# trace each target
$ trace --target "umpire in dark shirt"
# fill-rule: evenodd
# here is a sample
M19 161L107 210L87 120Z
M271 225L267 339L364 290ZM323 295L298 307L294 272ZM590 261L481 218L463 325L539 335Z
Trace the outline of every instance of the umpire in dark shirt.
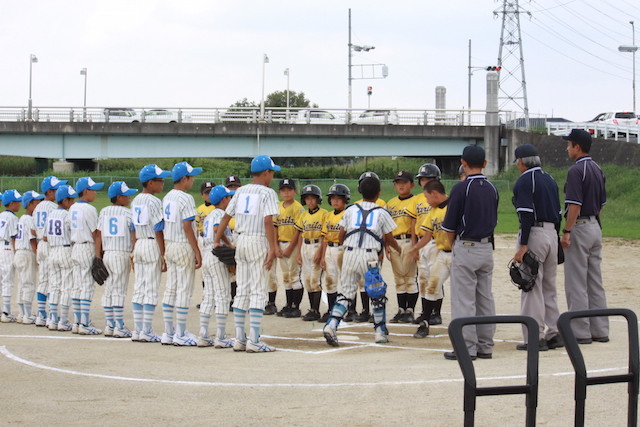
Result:
M607 308L606 297L602 282L601 267L602 236L599 219L600 212L606 202L605 175L589 154L592 142L591 135L584 130L574 129L563 139L567 140L567 151L570 158L576 161L569 169L565 189L566 223L562 233L562 245L565 249L565 260L564 269L566 297L569 311ZM609 323L607 317L578 318L571 322L573 331L580 344L589 344L593 341L609 342Z
M557 303L556 276L558 257L558 232L561 219L561 212L558 187L554 179L541 169L541 161L536 147L530 144L525 144L516 148L515 153L516 165L521 174L513 189L514 196L513 201L520 223L520 229L514 261L522 262L524 254L528 251L539 260L539 270L535 285L531 291L521 293L521 314L533 317L539 324L539 342L533 344L539 346L540 351L562 347L564 343L558 333L557 322L559 311ZM524 343L516 346L517 350L527 350L527 329L523 326Z
M452 244L451 293L452 318L485 315L495 315L495 306L492 290L493 256L493 235L497 220L498 192L482 173L482 169L486 166L485 153L481 147L469 144L463 151L461 162L468 176L465 180L455 184L451 190L448 209L441 228L448 233ZM493 352L495 325L471 325L463 327L463 336L472 359L476 357L490 359ZM447 351L443 356L449 360L456 360L456 353Z

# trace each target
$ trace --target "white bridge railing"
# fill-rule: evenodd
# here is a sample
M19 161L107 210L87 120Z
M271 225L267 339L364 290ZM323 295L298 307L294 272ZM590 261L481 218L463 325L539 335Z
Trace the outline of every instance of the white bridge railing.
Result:
M639 142L640 129L640 125L634 125L628 126L590 122L547 122L547 135L553 135L564 136L569 134L572 129L581 129L589 131L594 137L598 138L620 140L624 140L628 142Z
M348 124L379 125L415 125L484 126L486 111L482 110L454 110L432 109L419 110L409 109L363 109L285 108L266 108L263 116L259 107L193 108L143 108L83 107L36 107L31 112L31 121L40 122L166 123L225 123L229 122L256 123L344 125ZM0 107L0 121L29 121L28 109L24 107ZM500 116L500 123L504 124L513 123L516 115L509 111L501 111Z

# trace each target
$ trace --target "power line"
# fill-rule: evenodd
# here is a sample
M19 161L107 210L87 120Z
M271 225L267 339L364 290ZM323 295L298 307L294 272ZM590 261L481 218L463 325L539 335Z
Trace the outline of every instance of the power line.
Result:
M561 5L566 11L572 15L577 16L586 21L589 21L592 25L600 27L610 32L626 38L628 36L622 32L616 31L595 20L580 13L574 9L569 8L565 5ZM599 32L609 38L613 40L617 43L619 43L619 40L614 38L603 31L597 30ZM557 2L559 0L554 0Z

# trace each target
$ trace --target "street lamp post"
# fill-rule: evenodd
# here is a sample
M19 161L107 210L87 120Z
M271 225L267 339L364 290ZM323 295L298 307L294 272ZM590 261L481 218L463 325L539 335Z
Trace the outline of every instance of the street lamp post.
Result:
M352 79L353 81L352 72L352 52L354 51L358 52L363 51L367 52L375 48L375 46L369 46L365 45L361 46L352 44L351 37L351 10L349 7L348 18L348 112L347 114L350 119L352 104Z
M38 62L38 58L33 54L31 54L30 57L29 78L29 88L28 109L27 115L28 120L32 120L32 68L32 64Z
M287 78L286 95L286 116L288 120L289 118L290 98L289 84L290 82L290 73L289 68L284 69L284 74Z
M80 71L80 75L84 75L84 92L83 111L83 121L87 122L86 106L87 108L87 68L82 68Z
M619 52L631 52L633 55L633 77L632 81L633 101L633 109L634 113L637 113L636 108L636 60L635 58L638 48L635 44L635 30L634 21L629 21L632 27L632 45L630 46L623 45L618 47Z
M262 91L260 108L260 112L261 120L264 121L264 99L265 79L265 74L266 64L269 63L269 58L267 54L263 54L262 78Z

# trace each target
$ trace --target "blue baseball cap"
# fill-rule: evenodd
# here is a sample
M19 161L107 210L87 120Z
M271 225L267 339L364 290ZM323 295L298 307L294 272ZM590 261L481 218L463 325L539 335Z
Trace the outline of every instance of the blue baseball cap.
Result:
M22 199L22 204L25 209L26 209L30 202L34 200L40 200L44 199L44 195L40 194L35 191L28 191L23 194Z
M105 183L97 183L93 181L91 177L82 177L77 181L75 189L77 193L80 193L87 189L97 191L102 189Z
M218 185L211 190L209 194L209 199L211 204L216 205L224 198L235 194L235 189L233 192L226 187L222 185Z
M269 156L265 155L261 155L254 158L251 163L251 173L259 173L268 170L279 171L281 170L280 166L277 166Z
M194 176L198 175L203 172L201 167L197 167L195 168L185 161L177 164L173 167L172 172L172 178L175 183L186 176Z
M167 178L171 176L171 172L162 170L161 168L154 164L150 164L142 168L139 174L139 178L142 184L143 183L147 182L153 179L162 179Z
M74 199L72 198L77 198L77 192L69 185L60 185L56 191L55 197L57 202L59 203L63 201L64 199L69 198Z
M53 176L49 176L44 178L41 185L41 189L43 193L45 193L49 190L54 189L54 190L58 189L61 185L67 184L68 180L59 180L57 177Z
M108 189L108 197L113 198L119 195L126 196L131 196L139 191L136 189L130 189L124 181L116 181L111 184Z
M3 194L2 198L2 202L3 206L7 206L10 202L18 201L18 202L22 201L22 197L18 191L14 189L10 189L12 190L8 190Z

